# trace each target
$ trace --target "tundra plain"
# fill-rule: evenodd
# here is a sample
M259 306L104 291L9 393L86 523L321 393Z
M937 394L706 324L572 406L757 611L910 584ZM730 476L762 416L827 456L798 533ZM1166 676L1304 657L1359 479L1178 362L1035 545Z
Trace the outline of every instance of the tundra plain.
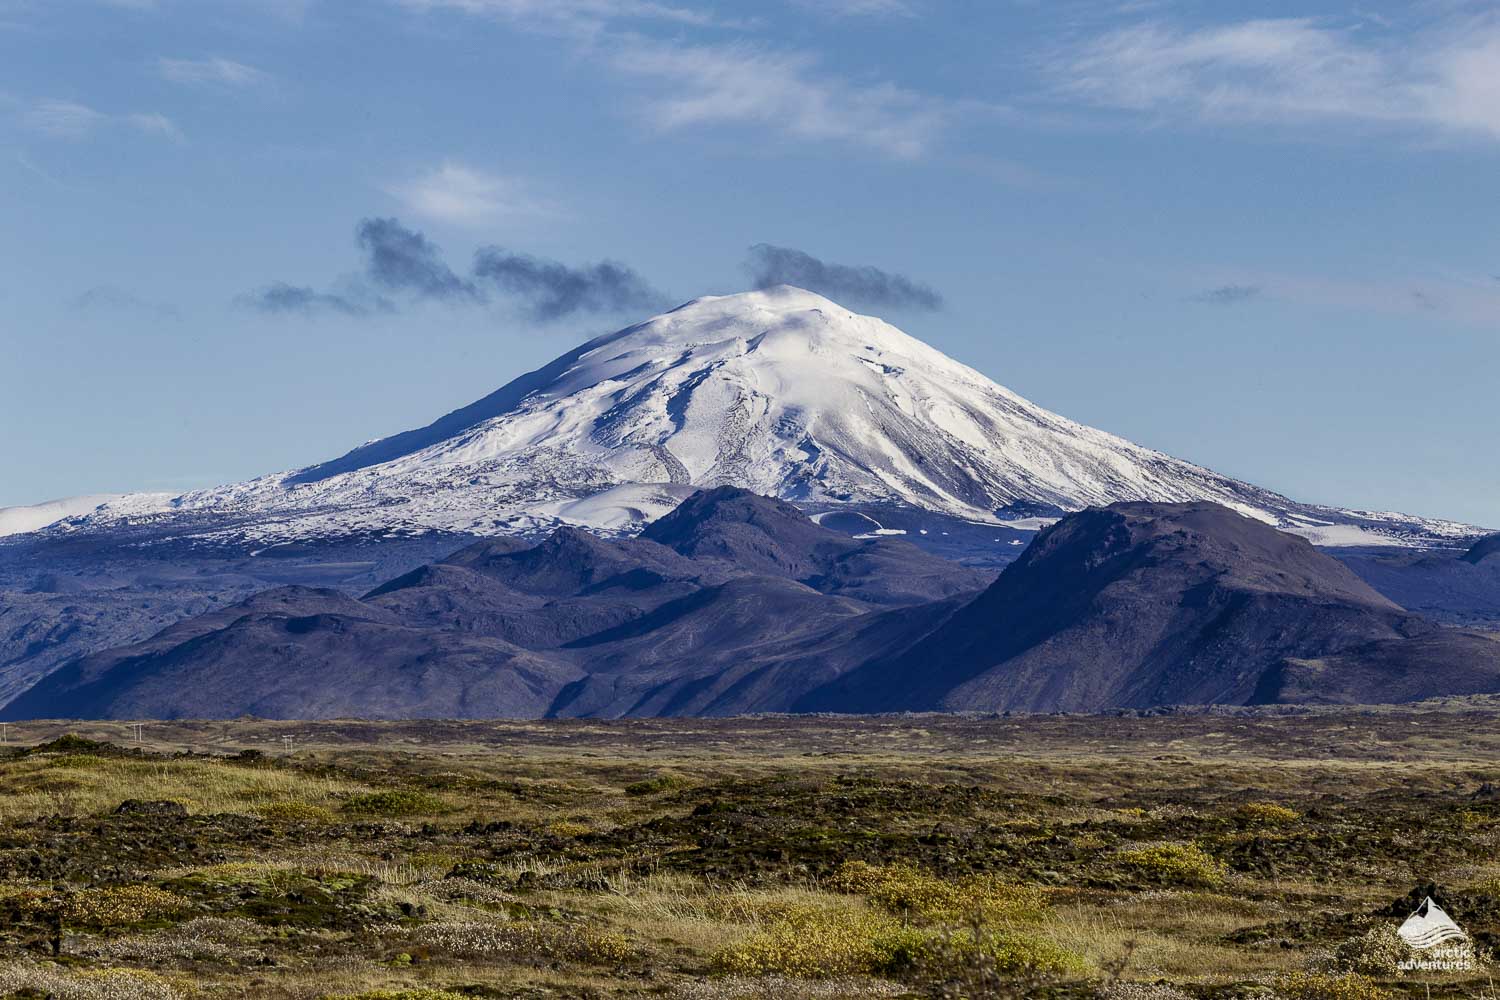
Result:
M1500 698L1471 698L1400 707L1026 716L780 716L732 719L510 722L283 722L9 723L0 752L0 997L447 1000L464 997L589 998L1096 997L1108 1000L1257 997L1293 1000L1494 996L1489 955L1500 938ZM1457 970L1416 972L1394 928L1430 894L1469 934Z

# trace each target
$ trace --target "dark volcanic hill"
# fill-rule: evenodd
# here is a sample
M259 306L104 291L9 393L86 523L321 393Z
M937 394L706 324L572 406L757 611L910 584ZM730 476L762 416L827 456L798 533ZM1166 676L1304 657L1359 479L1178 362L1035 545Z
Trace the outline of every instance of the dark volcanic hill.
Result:
M1461 557L1464 561L1473 564L1478 564L1494 557L1500 556L1500 534L1493 534L1480 539L1470 547L1468 551Z
M908 605L985 587L991 577L974 569L955 573L954 563L926 552L909 542L891 537L861 538L823 528L791 504L732 487L721 487L696 493L672 511L647 526L639 537L662 544L697 561L724 564L726 572L770 575L795 580L821 592L885 605Z
M982 595L912 647L862 667L795 704L798 709L876 711L901 709L1087 711L1110 707L1318 700L1377 702L1500 689L1500 648L1478 633L1449 632L1392 604L1337 561L1303 540L1214 504L1131 504L1080 511L1046 530ZM1361 671L1326 670L1317 684L1307 683L1308 670L1287 672L1289 661L1352 661L1359 650Z
M1441 550L1355 549L1337 551L1338 558L1379 591L1409 610L1443 623L1494 629L1500 628L1500 534L1480 538L1466 551Z
M485 540L388 581L357 600L330 589L280 588L171 626L145 642L76 659L3 709L6 717L222 717L249 713L267 716L536 716L552 713L556 698L580 707L586 676L663 670L675 678L702 664L754 659L761 644L866 615L879 606L922 604L934 597L977 593L988 581L982 573L886 538L856 539L816 524L791 505L727 487L696 495L642 538L607 539L575 528L559 529L536 545L505 538Z
M177 624L144 642L74 660L4 709L2 717L420 717L689 715L781 711L989 710L1078 711L1177 704L1319 701L1370 702L1500 691L1500 642L1485 634L1445 628L1402 609L1306 541L1214 504L1119 504L1070 515L1048 529L986 589L976 572L888 538L853 538L818 525L788 504L731 487L698 492L635 538L609 539L563 528L536 544L486 540L391 580L358 599L333 591L288 586Z

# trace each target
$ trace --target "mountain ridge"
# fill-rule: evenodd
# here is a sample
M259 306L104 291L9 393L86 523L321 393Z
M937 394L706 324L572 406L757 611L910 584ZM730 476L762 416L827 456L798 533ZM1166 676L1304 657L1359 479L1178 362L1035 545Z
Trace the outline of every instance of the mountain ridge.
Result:
M508 539L482 540L354 598L334 590L285 586L173 625L146 641L73 660L0 710L0 717L313 717L733 715L758 712L985 711L1092 711L1183 704L1415 700L1438 695L1500 692L1500 635L1443 627L1398 607L1311 543L1214 503L1121 503L1067 514L989 584L975 587L975 571L882 536L857 540L815 523L786 502L725 486L697 493L635 538L604 538L567 526L528 546Z
M893 326L801 289L779 286L759 291L695 299L668 312L590 341L425 426L362 445L327 463L170 498L126 497L51 530L107 531L119 523L201 539L266 545L289 540L384 532L492 535L541 532L569 523L607 532L633 533L701 488L728 485L778 497L811 510L888 504L969 522L1030 530L1070 510L1125 500L1212 501L1327 544L1457 544L1479 530L1442 520L1306 505L1047 411Z

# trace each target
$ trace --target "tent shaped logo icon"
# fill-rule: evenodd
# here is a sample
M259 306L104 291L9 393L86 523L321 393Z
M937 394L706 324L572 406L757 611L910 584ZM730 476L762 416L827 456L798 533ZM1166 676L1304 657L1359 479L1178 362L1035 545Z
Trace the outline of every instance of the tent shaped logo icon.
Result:
M1442 944L1467 940L1467 935L1449 915L1429 896L1406 920L1398 929L1397 934L1412 948L1420 950L1430 949Z

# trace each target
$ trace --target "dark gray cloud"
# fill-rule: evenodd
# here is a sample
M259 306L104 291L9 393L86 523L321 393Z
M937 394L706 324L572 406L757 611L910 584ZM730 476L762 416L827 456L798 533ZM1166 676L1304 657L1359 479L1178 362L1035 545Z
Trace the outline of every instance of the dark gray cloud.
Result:
M439 249L419 232L407 228L394 218L363 219L357 230L358 243L367 255L367 272L370 279L379 286L392 291L410 292L425 298L479 301L484 297L473 283L456 275L442 259Z
M907 277L871 266L853 266L826 262L802 251L768 244L751 246L746 266L755 287L763 289L781 284L794 285L838 300L869 306L936 310L943 306L942 296L930 286Z
M376 312L390 312L395 308L390 302L378 296L366 294L344 294L319 291L310 287L293 285L283 282L275 282L257 291L241 296L238 301L243 305L264 313L313 315L321 313L337 313L349 316L364 316Z
M609 261L577 267L495 247L482 247L475 255L472 271L467 276L454 272L445 261L440 249L420 232L406 227L395 218L366 218L356 227L356 240L365 257L361 274L344 282L336 292L279 281L242 297L237 301L264 313L313 315L326 312L354 316L397 311L399 303L419 299L439 300L464 305L483 305L495 300L516 301L537 320L550 321L579 312L602 313L663 307L667 300L642 277L624 263Z
M622 263L610 261L575 268L561 263L503 250L497 247L484 247L475 254L474 275L502 293L525 300L534 316L541 320L553 320L577 312L612 312L636 309L653 309L663 305L664 297L636 272Z
M1204 292L1194 297L1194 301L1213 305L1230 306L1240 304L1259 297L1263 291L1262 286L1230 284L1218 287Z
M97 313L129 313L159 319L181 319L181 311L173 304L146 300L132 293L113 286L101 285L86 290L74 298L71 303L74 308L82 312Z

